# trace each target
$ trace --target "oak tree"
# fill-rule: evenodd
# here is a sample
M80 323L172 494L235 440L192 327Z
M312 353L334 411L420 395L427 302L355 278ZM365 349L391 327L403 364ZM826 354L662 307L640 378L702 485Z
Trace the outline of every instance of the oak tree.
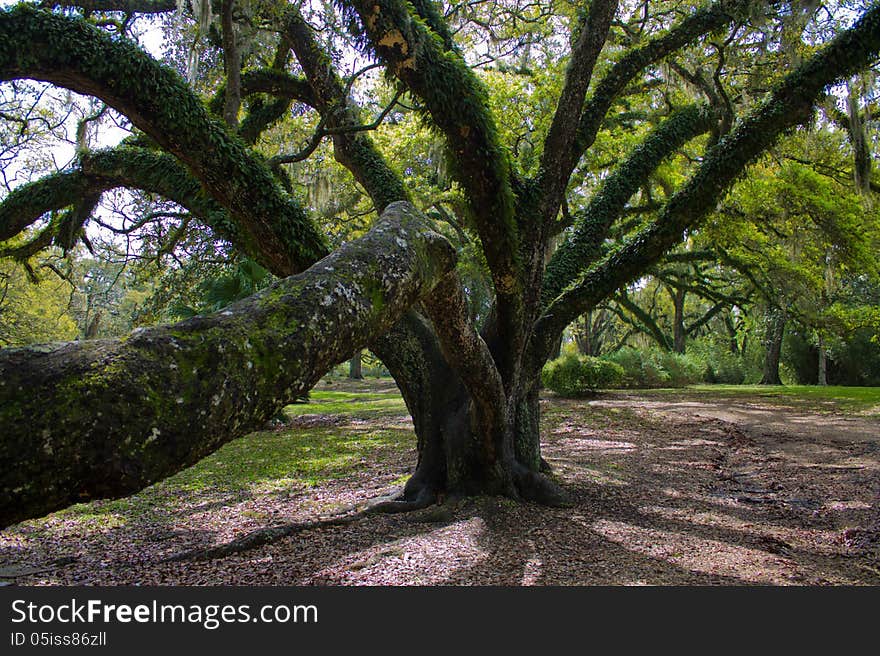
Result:
M397 382L415 424L419 465L398 498L383 505L388 511L423 507L445 496L498 494L550 504L565 502L564 491L547 476L539 443L539 374L565 327L654 264L715 208L731 184L784 133L810 121L830 87L875 64L880 45L880 5L834 4L842 13L828 22L828 8L817 3L768 1L523 3L516 0L461 4L420 0L339 0L335 6L251 0L178 3L167 0L46 0L39 6L23 4L0 12L0 82L38 81L94 97L131 121L135 134L115 149L81 151L74 166L13 188L0 203L0 240L9 240L31 226L37 234L20 255L82 236L104 193L117 188L140 189L178 204L197 222L282 279L278 283L213 315L137 331L125 339L87 341L0 351L0 520L4 524L47 512L78 500L130 493L185 466L268 419L334 365L366 346L380 357ZM455 265L454 249L419 209L404 167L382 154L377 129L398 102L412 110L444 145L458 227L477 244L492 290L491 306L476 323ZM382 218L370 232L333 252L292 185L288 169L309 157L324 140ZM223 69L223 85L193 85L146 53L126 36L133 16L174 12L197 19ZM347 26L348 42L384 69L394 99L379 115L368 116L344 71L344 45L320 21L330 14ZM303 111L316 116L312 138L275 155L259 152L260 139L273 125ZM522 97L496 103L491 92L516 78ZM655 170L675 163L662 197L649 184ZM797 49L799 64L779 67L780 51Z

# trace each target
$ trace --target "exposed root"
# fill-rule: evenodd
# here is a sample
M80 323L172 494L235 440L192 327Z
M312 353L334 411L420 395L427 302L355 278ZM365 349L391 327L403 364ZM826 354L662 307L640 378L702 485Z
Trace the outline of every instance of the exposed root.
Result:
M570 507L572 502L565 490L544 474L532 471L518 464L514 470L514 480L518 493L522 499L535 502L549 507Z
M205 561L219 559L260 547L301 532L317 528L348 524L373 514L411 512L425 509L437 503L440 497L434 489L427 486L419 486L417 490L412 490L408 485L406 489L372 500L365 505L361 503L347 508L334 515L322 517L312 521L293 523L259 529L251 532L228 543L205 548L199 548L180 552L164 558L159 562Z
M450 518L459 497L454 495L447 498L443 504L443 496L432 486L421 484L412 485L412 480L403 490L370 501L366 505L352 506L335 515L324 517L311 521L274 526L256 530L225 544L184 551L165 558L160 562L204 561L223 558L257 548L303 531L323 527L349 524L372 514L387 513L408 513L427 509L436 504L439 509L422 516L421 521L439 521ZM508 496L553 507L567 507L571 505L570 499L563 489L544 474L532 471L515 463L512 484Z
M177 553L163 559L159 562L204 561L220 559L257 548L303 531L330 526L343 525L351 523L366 516L367 509L356 513L335 515L306 522L292 523L255 530L237 539L227 543L211 547L194 549Z
M426 486L420 486L415 493L408 487L402 491L385 497L381 497L368 504L365 513L390 513L409 512L426 508L432 505L438 501L438 494L432 489Z

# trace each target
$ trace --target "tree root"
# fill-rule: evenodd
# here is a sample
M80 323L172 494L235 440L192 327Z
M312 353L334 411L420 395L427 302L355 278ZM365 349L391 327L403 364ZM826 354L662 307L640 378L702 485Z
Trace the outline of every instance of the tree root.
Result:
M570 507L573 503L564 489L547 476L541 473L532 471L518 464L514 469L514 481L517 491L522 499L551 507Z
M413 496L411 489L405 489L399 492L385 497L381 497L368 504L365 513L390 513L409 512L424 509L436 503L439 497L435 490L423 485Z
M345 508L337 514L321 517L312 521L292 523L258 529L227 543L214 546L183 551L164 558L160 562L206 561L219 559L267 545L289 536L311 529L349 524L373 514L409 512L425 509L438 501L437 493L426 487L422 487L413 499L405 499L405 490L377 498L365 504L361 503Z
M163 559L159 562L205 561L219 559L254 549L274 542L280 539L308 530L331 526L350 524L366 516L368 511L364 510L351 514L342 514L325 517L307 522L292 523L255 530L230 542L212 547L193 549L177 553Z
M214 546L183 551L164 558L160 562L206 561L220 559L273 543L281 539L305 531L323 527L345 525L375 514L408 513L427 509L436 505L443 509L439 512L435 511L416 517L415 521L437 522L450 519L458 502L465 498L453 495L446 498L430 485L420 485L415 491L409 486L403 490L369 501L366 505L360 504L349 507L334 515L322 517L312 521L293 523L258 529L227 543ZM569 497L562 488L545 475L518 465L514 469L513 488L508 496L553 507L569 507L571 503Z

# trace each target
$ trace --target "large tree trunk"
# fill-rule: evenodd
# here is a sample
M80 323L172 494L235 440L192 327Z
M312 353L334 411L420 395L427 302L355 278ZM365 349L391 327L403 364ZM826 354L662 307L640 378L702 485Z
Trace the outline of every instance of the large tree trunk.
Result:
M349 371L348 378L355 380L363 380L362 367L362 351L358 349L349 361Z
M782 345L786 321L785 313L778 310L773 310L768 315L765 340L766 351L762 378L759 383L765 385L782 385L779 371Z
M600 350L601 340L596 325L602 321L602 317L605 311L603 310L598 311L594 324L594 313L591 309L581 316L582 327L574 332L575 340L579 353L586 356L597 356Z
M823 386L827 386L827 356L824 337L820 331L818 338L818 385Z
M418 439L419 459L416 471L398 498L380 505L383 510L409 510L427 505L443 498L487 494L496 494L554 504L564 503L566 499L562 490L541 474L537 368L527 375L521 366L515 374L516 384L506 388L488 346L468 321L466 301L456 276L448 275L421 303L430 319L411 311L390 333L370 346L389 368L402 392L413 419Z
M394 501L382 505L383 510L409 510L426 506L439 500L484 494L530 500L549 505L562 505L567 499L563 491L543 475L540 442L537 379L530 381L532 390L515 402L495 407L497 421L487 425L482 409L471 397L460 379L452 371L447 371L448 378L435 381L427 398L419 398L417 407L407 402L415 423L419 446L418 467L400 495ZM436 422L428 425L431 418Z
M229 440L261 426L285 404L312 387L327 370L384 333L455 264L452 248L409 204L389 205L375 229L309 268L215 314L192 319L176 325L137 330L126 339L64 343L0 351L0 525L40 515L79 500L126 495L191 465Z
M673 351L682 355L685 351L686 343L686 332L684 322L684 307L686 292L683 288L675 288L672 298L674 307L673 328Z

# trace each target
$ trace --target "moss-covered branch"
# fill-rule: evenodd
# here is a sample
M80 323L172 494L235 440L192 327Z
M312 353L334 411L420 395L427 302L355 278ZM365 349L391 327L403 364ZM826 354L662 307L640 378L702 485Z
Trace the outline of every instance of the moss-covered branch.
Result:
M246 97L257 94L265 94L306 104L314 108L317 102L307 81L280 70L264 68L243 71L240 84L242 97ZM207 105L213 114L221 115L225 101L226 87L223 83L217 89Z
M7 240L19 234L48 212L65 208L72 205L79 199L94 191L92 183L84 176L78 173L60 172L16 188L0 203L0 242Z
M574 228L552 257L545 274L542 295L546 303L570 284L601 255L603 243L613 222L620 217L626 204L659 165L689 141L710 130L716 120L710 108L703 106L691 106L676 112L657 127L610 175L586 208L575 216Z
M11 238L49 212L75 205L82 198L122 187L153 193L172 201L185 208L204 224L212 228L217 235L237 245L241 244L240 231L225 209L204 193L200 183L172 155L134 147L121 147L87 153L82 156L79 168L53 174L16 188L0 204L0 241ZM257 261L270 265L263 256L261 250L244 251ZM280 270L280 276L291 272Z
M82 20L54 15L24 6L0 12L0 79L28 78L45 81L99 98L128 117L163 148L181 160L214 198L227 209L242 231L240 239L248 252L262 251L266 259L274 263L273 270L300 271L328 252L324 238L311 222L299 204L280 187L261 158L251 152L217 120L210 118L202 104L175 72L158 63L132 43L114 38Z
M748 15L748 11L753 2L749 0L722 0L692 14L665 33L652 39L624 55L601 80L583 108L576 136L575 151L579 155L585 153L593 144L607 114L616 99L632 80L649 66L661 60L705 35L721 28L737 19ZM559 172L567 180L576 162L568 170Z
M460 55L444 46L443 39L435 34L424 20L412 12L408 4L399 0L345 0L344 5L356 14L365 44L408 89L420 99L431 123L446 137L451 159L457 178L468 196L473 216L500 301L514 297L521 286L518 233L514 215L515 207L507 155L501 145L493 117L489 109L487 91Z
M139 13L144 14L151 14L171 12L177 10L177 0L45 0L37 5L44 9L61 8L67 8L80 9L87 13L96 12L119 12L129 14Z
M410 204L392 204L374 229L308 269L214 315L198 317L177 325L137 330L125 339L84 341L0 351L0 526L48 512L79 500L128 494L192 464L227 441L263 425L285 403L309 389L327 370L384 333L454 265L454 250Z
M541 162L541 205L537 219L546 226L555 217L568 184L568 178L582 152L576 149L575 136L578 130L580 115L596 62L605 43L611 23L618 5L617 0L597 0L591 3L588 11L578 25L578 33L566 71L565 80L548 133L545 139Z
M662 349L669 351L673 349L673 342L660 327L648 311L643 309L629 298L625 291L617 295L613 299L619 306L630 313L631 317L624 312L612 306L610 308L620 319L640 332L651 336Z
M248 112L239 125L238 134L247 145L255 144L264 131L283 118L293 102L303 103L313 108L317 102L307 81L280 70L263 68L243 72L239 83L241 98L251 98ZM223 114L227 93L227 85L222 83L208 103L209 110L218 116ZM274 98L267 101L261 95L273 96Z
M315 39L313 31L296 9L289 9L285 36L290 44L306 76L314 102L322 118L325 131L332 135L335 158L352 173L355 178L364 188L379 212L391 202L408 199L408 194L402 180L391 168L369 137L361 131L346 132L343 128L361 125L361 120L357 108L349 97L347 87L332 68L329 58Z
M874 3L851 29L840 34L824 48L783 79L768 98L710 151L697 171L679 191L667 202L656 221L635 235L583 274L548 305L536 328L535 345L539 357L545 357L555 337L580 314L605 298L621 285L635 278L681 239L685 230L694 225L713 209L724 192L749 164L774 143L782 133L810 119L815 105L827 86L864 68L876 60L880 47L880 4Z

